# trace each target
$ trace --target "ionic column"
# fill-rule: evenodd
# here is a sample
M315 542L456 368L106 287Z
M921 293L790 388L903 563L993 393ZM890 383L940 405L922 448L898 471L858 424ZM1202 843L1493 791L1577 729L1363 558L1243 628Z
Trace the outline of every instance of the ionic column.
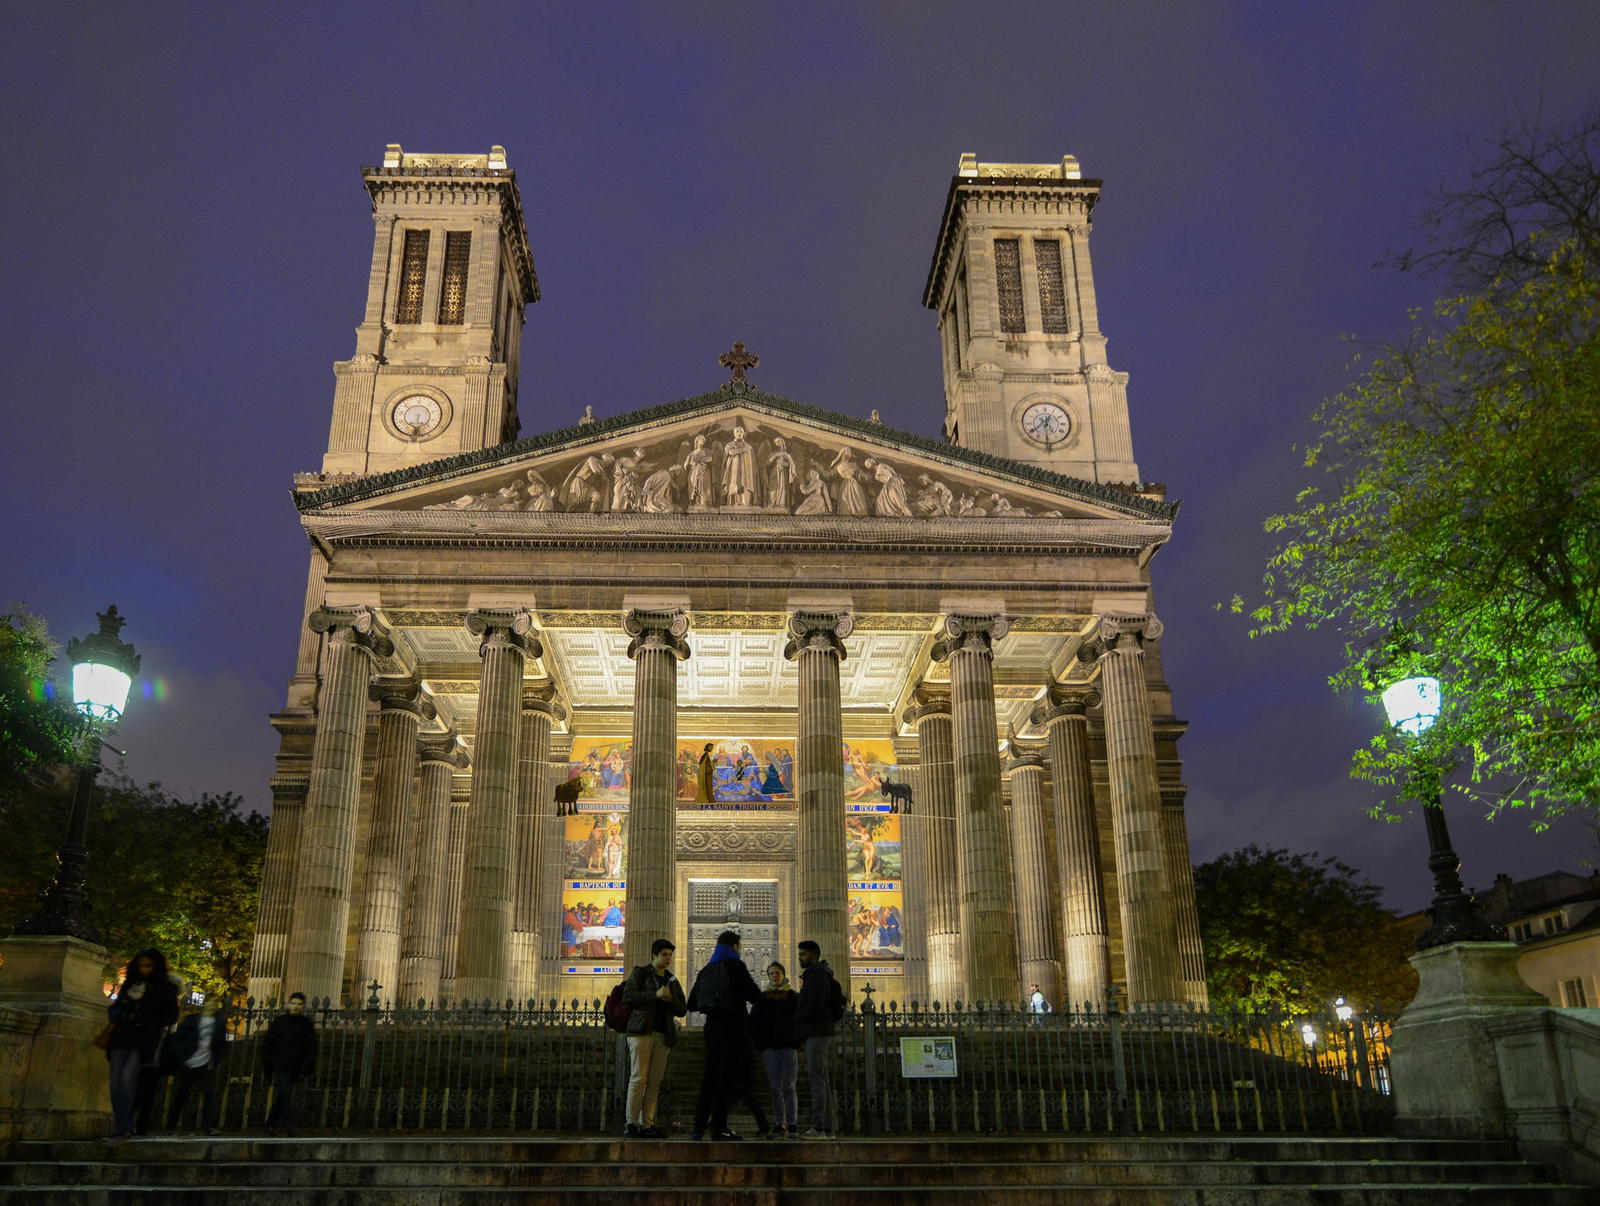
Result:
M681 610L631 610L623 618L623 629L632 638L627 654L635 664L632 783L630 788L627 911L624 957L625 969L649 962L649 946L656 938L669 935L674 923L676 874L676 810L677 664L690 655L683 638L688 629L688 616ZM679 935L680 946L688 935Z
M1050 1002L1058 999L1060 974L1055 952L1055 897L1050 879L1044 806L1044 759L1039 753L1014 751L1015 755L1005 766L1010 776L1012 802L1009 810L1012 857L1015 879L1016 934L1022 986L1038 984Z
M1053 688L1050 700L1033 709L1031 722L1048 730L1052 782L1055 796L1065 990L1066 1000L1075 1008L1105 1009L1110 976L1110 951L1103 885L1099 827L1096 818L1087 731L1087 708L1099 704L1099 693L1090 689Z
M513 987L513 969L511 942L515 868L513 835L517 797L517 766L524 657L542 655L542 648L531 634L531 617L526 610L495 609L474 611L465 620L469 631L480 637L481 667L471 797L463 864L455 991L458 1000L505 1002Z
M249 995L260 1003L283 998L282 982L299 852L299 840L308 785L305 779L275 778L272 783L273 803L264 862L256 937L252 956Z
M442 905L444 930L442 964L439 992L441 1000L453 1003L461 1001L456 989L457 952L459 947L463 870L470 812L470 783L465 793L458 793L452 788L448 828L446 866Z
M917 729L919 748L917 787L913 808L924 847L921 884L907 883L907 890L919 904L917 912L927 936L928 999L947 1006L965 998L961 951L955 811L955 783L951 709L948 697L919 688L917 705L905 710L903 720Z
M446 891L449 880L449 845L453 773L469 765L465 753L459 750L454 732L420 739L416 744L419 773L414 841L411 857L396 1002L411 1006L422 1000L432 1004L439 1002L445 950Z
M553 723L565 718L565 709L553 700L553 690L548 686L523 692L515 838L516 861L515 900L513 912L514 996L522 1004L537 997L541 949L540 934L554 919L545 916L539 889L543 872L545 835L552 806L548 768L550 735Z
M365 859L364 896L361 922L356 939L356 983L364 987L377 981L391 1000L398 1000L400 944L405 898L405 862L412 838L407 824L417 769L417 736L421 721L433 718L436 710L413 679L374 683L369 690L370 698L380 703L376 776Z
M846 656L844 640L853 629L853 618L848 611L796 611L789 615L785 657L798 663L798 728L796 772L798 819L797 862L797 939L817 942L845 993L850 993L848 930L848 870L846 861L840 665Z
M945 617L945 635L934 649L935 660L950 661L951 671L961 949L967 994L973 1001L1008 1002L1016 1000L1021 991L1011 919L1009 872L1004 854L999 752L992 674L992 643L1009 631L1008 621L1000 615L951 614Z
M354 850L360 792L368 684L377 658L389 656L394 648L372 611L365 607L323 608L307 618L311 629L327 636L312 762L300 840L300 864L295 881L283 989L336 1000L340 994L349 917Z
M1107 616L1102 619L1097 638L1100 655L1100 686L1104 699L1107 760L1128 995L1130 1002L1175 1002L1185 998L1177 941L1173 896L1165 863L1160 794L1141 642L1159 639L1163 627L1154 616Z
M1179 954L1186 1000L1205 1008L1209 999L1204 966L1204 957L1193 883L1193 871L1186 829L1184 810L1180 796L1175 800L1165 801L1162 808L1164 844L1169 882L1172 888Z

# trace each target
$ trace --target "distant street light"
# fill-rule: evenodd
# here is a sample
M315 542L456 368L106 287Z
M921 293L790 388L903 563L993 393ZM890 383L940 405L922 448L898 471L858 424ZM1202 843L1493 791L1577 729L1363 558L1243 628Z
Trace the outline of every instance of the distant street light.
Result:
M1467 894L1459 875L1460 859L1453 850L1442 805L1439 768L1429 766L1419 778L1424 785L1420 798L1430 849L1428 865L1434 876L1435 896L1428 910L1431 925L1416 939L1416 949L1423 950L1464 941L1505 941L1504 930L1483 920L1472 897ZM1413 676L1394 682L1382 692L1382 701L1391 725L1408 736L1417 737L1427 731L1439 717L1442 700L1439 679L1427 676Z
M40 909L14 926L16 935L67 936L98 944L102 936L90 920L91 908L85 890L88 809L95 779L101 770L99 754L104 732L123 714L133 677L140 667L140 656L118 636L125 622L114 605L99 616L99 630L85 638L70 640L67 652L73 666L73 701L87 721L86 759L79 768L65 841L58 850L58 871L40 898Z
M1354 1015L1354 1008L1348 1004L1345 996L1341 995L1336 998L1334 1005L1334 1012L1340 1023L1346 1025L1350 1023Z

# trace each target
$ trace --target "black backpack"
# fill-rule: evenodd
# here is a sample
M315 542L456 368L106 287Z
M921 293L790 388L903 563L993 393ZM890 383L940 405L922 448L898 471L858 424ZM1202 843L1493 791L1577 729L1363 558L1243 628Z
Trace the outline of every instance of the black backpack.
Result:
M726 961L708 966L698 978L695 985L696 1005L697 1010L709 1017L731 1017L741 1011L742 1003L736 997L729 982L729 972L726 964L731 961Z
M848 1002L843 991L836 978L830 977L830 990L827 1004L831 1019L836 1022L842 1019L845 1014Z

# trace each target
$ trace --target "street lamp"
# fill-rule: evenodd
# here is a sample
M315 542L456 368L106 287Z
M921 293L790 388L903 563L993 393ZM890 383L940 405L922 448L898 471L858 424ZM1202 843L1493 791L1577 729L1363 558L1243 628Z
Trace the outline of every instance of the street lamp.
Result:
M1415 941L1417 951L1464 941L1505 941L1504 928L1488 923L1479 915L1473 898L1466 893L1459 875L1460 858L1452 849L1441 798L1441 787L1437 770L1431 768L1423 778L1424 786L1420 799L1429 843L1428 865L1434 876L1435 894L1428 911L1431 924ZM1414 738L1426 732L1438 718L1442 701L1439 679L1428 676L1413 676L1394 682L1382 692L1382 701L1392 727Z
M140 656L118 636L125 622L114 605L99 615L99 630L82 639L70 640L67 653L72 664L73 701L87 721L86 758L78 771L66 837L58 852L58 871L41 897L39 910L14 926L16 935L63 935L99 944L101 935L90 919L91 907L84 889L87 848L88 807L95 779L101 770L99 753L104 731L121 717L133 679L140 666Z

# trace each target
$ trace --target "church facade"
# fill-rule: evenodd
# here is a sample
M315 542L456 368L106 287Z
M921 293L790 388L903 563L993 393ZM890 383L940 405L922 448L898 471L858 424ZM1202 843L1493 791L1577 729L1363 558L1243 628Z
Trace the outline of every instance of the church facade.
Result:
M1170 535L1178 507L1141 479L1131 443L1125 376L1109 368L1094 295L1089 219L1101 187L1070 156L1055 164L986 164L964 155L950 187L922 301L938 316L946 390L942 441L776 396L750 383L759 361L739 344L720 359L732 379L706 393L519 439L518 374L525 311L540 295L515 176L498 146L486 155L418 155L394 146L363 174L376 223L367 304L352 358L336 364L332 426L322 471L298 476L294 495L311 550L304 623L283 710L251 995L389 999L402 1002L595 999L666 934L690 975L723 928L736 928L756 972L812 937L850 989L871 983L883 1000L1018 1002L1035 983L1052 999L1102 1007L1112 984L1136 1002L1205 999L1176 744L1183 731L1162 672L1150 563Z

